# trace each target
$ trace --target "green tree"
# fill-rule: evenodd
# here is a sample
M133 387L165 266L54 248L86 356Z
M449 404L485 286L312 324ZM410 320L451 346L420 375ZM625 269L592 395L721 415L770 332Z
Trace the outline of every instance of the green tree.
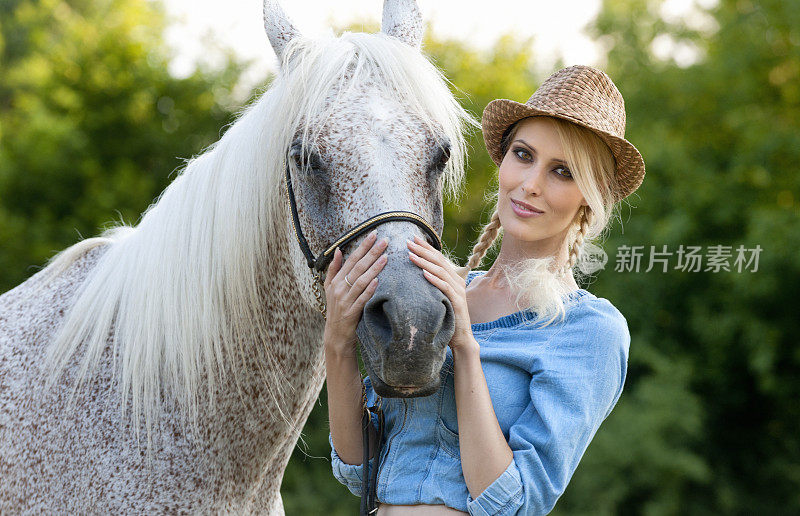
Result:
M199 70L186 79L173 78L167 71L169 55L163 42L164 16L158 3L129 0L87 0L67 2L60 0L2 0L0 8L0 202L0 291L5 291L35 272L29 267L43 264L50 256L85 236L95 235L100 227L117 217L133 223L171 179L169 175L189 157L217 139L224 124L232 119L230 91L244 66L232 57L224 70Z

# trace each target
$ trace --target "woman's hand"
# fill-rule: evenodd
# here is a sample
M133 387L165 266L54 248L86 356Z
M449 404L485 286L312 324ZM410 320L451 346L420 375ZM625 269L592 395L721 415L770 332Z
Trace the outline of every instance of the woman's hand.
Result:
M475 499L505 471L513 461L513 453L506 440L498 422L481 363L478 343L472 334L466 295L466 282L457 272L452 263L428 243L416 236L413 242L408 242L412 262L422 268L425 278L444 293L451 302L454 312L456 329L450 344L454 359L454 385L459 435L459 446L463 476L471 497Z
M324 284L326 296L327 316L324 334L324 343L327 351L331 351L341 355L356 356L356 330L364 306L374 293L378 283L377 276L388 260L384 252L388 244L386 238L376 242L377 232L372 231L342 265L343 257L341 251L337 248L328 270Z
M450 301L454 311L455 323L455 332L450 342L450 346L454 353L468 349L475 350L478 345L472 334L468 307L466 297L466 281L458 275L454 266L441 252L437 250L422 238L415 236L413 241L407 241L411 261L423 269L424 277L446 295Z

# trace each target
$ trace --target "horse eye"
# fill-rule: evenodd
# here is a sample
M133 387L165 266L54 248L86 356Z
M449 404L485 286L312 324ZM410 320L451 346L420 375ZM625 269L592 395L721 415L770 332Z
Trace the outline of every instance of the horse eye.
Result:
M293 160L296 166L300 170L307 170L311 172L320 172L324 167L318 153L311 149L306 148L305 152L304 152L301 144L297 143L292 145L289 151L289 158Z
M432 169L438 171L443 171L450 158L451 154L451 146L449 142L443 142L437 149L432 165Z
M302 168L302 154L299 148L293 147L289 151L288 156L295 164L298 168Z

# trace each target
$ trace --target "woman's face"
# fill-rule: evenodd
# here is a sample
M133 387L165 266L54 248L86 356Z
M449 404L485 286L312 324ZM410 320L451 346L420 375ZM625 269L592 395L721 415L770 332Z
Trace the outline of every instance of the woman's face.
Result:
M581 205L588 205L575 182L565 161L565 157L555 125L545 117L534 117L521 121L499 168L499 188L498 211L505 238L510 236L522 244L534 242L541 253L555 254L563 244L567 229L574 219Z

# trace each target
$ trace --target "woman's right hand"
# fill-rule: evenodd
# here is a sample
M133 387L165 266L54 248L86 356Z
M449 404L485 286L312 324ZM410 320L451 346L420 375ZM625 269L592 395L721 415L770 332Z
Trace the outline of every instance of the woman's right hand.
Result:
M386 239L377 240L377 232L373 230L343 264L342 252L337 248L328 270L324 284L326 296L327 316L324 334L324 343L327 351L348 356L356 357L356 328L360 320L364 306L374 293L378 283L377 276L388 261L384 252L388 244Z

